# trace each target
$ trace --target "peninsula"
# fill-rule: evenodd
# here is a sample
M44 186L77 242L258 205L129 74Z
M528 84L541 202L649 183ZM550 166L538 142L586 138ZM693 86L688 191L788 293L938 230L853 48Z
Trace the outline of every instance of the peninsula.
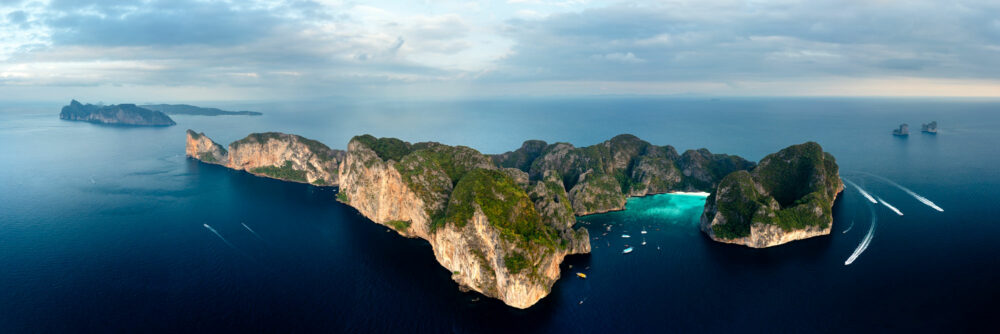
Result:
M70 104L62 108L59 119L75 121L82 121L101 124L133 126L171 126L176 124L170 117L161 112L147 109L131 104L124 104L103 106L88 104L85 105L73 99Z
M731 193L747 175L758 175L768 187L752 194L757 198L771 197L781 209L788 198L794 198L795 210L779 211L773 222L783 229L774 231L784 242L829 233L829 221L817 232L800 232L822 224L783 224L785 211L790 220L803 217L802 210L820 210L823 219L828 218L836 192L800 196L800 191L810 190L817 177L825 182L832 177L840 184L834 159L813 142L791 147L766 158L758 165L737 156L710 153L707 149L689 150L680 155L672 146L656 146L631 135L620 135L599 144L579 148L569 144L528 140L517 150L495 155L483 154L471 148L431 142L410 143L397 139L363 135L352 138L344 151L331 149L319 142L294 135L278 133L255 133L224 147L202 134L188 129L186 155L202 161L282 180L338 187L337 200L358 210L360 214L406 237L428 240L437 261L451 273L451 277L463 289L473 290L517 308L528 308L547 295L560 276L559 266L566 255L590 253L589 231L582 227L575 229L576 216L624 209L627 197L682 191L713 192L705 211L730 219L711 223L719 229L705 231L714 240L757 247L735 222L755 221L754 211L728 209L745 205L727 195L714 196L715 192Z
M139 107L162 112L169 115L187 115L210 116L236 115L257 116L263 115L259 112L249 111L227 111L216 108L206 108L183 104L154 104L150 105L143 105Z

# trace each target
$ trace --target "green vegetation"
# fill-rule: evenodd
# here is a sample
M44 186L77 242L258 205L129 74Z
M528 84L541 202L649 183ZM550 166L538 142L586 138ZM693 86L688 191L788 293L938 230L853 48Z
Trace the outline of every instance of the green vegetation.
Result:
M251 170L254 173L266 175L273 178L307 183L306 173L305 171L294 169L292 161L285 161L284 165L279 167L271 166L258 167Z
M299 136L292 135L298 139L298 141L304 145L320 160L325 162L330 161L334 159L333 151L329 147L322 143L318 141Z
M337 200L341 202L346 204L350 203L349 199L346 194L341 191L338 190L338 192L336 195Z
M201 160L205 162L214 163L218 162L217 160L211 152L200 152L198 158Z
M357 136L352 139L357 140L375 152L382 160L392 160L399 161L406 155L412 151L412 145L397 138L376 138L373 136L365 134L367 135Z
M387 224L387 225L398 231L404 231L408 230L411 224L411 222L409 221L397 220L391 220L385 223Z
M318 178L311 183L318 186L324 186L327 184L326 180L322 179L323 178Z
M454 189L448 205L443 223L463 227L473 217L476 205L480 208L492 226L497 228L502 238L526 247L532 244L554 249L558 244L558 234L554 228L542 222L540 215L536 212L533 203L525 192L506 174L498 170L474 169L466 174Z
M726 223L713 226L713 231L719 238L732 239L749 235L751 225L755 223L771 224L778 225L785 232L814 226L825 229L832 220L832 201L840 187L839 183L838 168L832 155L825 153L817 143L808 142L803 144L791 146L764 158L752 174L744 171L735 172L725 177L719 185L719 189L729 189L724 196L717 201L717 214L722 214ZM765 195L757 190L758 185L769 195ZM772 203L777 203L778 210L774 210Z
M767 205L763 198L756 192L751 174L745 171L738 171L727 176L720 182L719 189L729 189L725 198L718 202L717 214L722 215L726 223L713 226L712 229L716 236L725 239L733 239L748 236L755 214L762 205ZM707 200L714 200L715 193Z
M514 251L504 257L504 265L511 274L517 274L529 266L529 262L522 253Z
M284 134L276 132L267 132L265 133L253 133L242 139L236 141L230 144L231 149L235 149L244 144L255 143L260 143L262 144L267 143L268 140L273 139L280 140Z

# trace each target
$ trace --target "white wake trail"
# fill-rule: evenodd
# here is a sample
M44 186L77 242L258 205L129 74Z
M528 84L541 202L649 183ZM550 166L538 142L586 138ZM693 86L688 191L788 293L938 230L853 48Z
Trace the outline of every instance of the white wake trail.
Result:
M859 186L853 182L847 179L843 178L842 179L843 181L848 184L852 186L857 190L869 201L874 204L877 203L877 202L874 197L867 192Z
M260 240L262 241L266 241L264 239L248 226L244 223L241 223L247 230Z
M238 249L219 233L213 228L209 225L207 224L203 224L203 226L219 237L222 241L230 247L239 252L239 249Z
M900 216L903 216L903 213L895 207L888 203L882 199L881 198L877 198L879 202L888 208L893 211Z
M943 209L928 199L901 185L891 180L884 177L864 172L858 172L875 178L876 178L896 187L900 189L909 195L913 197L922 203L940 212L944 211Z
M854 220L852 220L852 222L850 226L845 230L841 233L845 234L853 228L854 224Z
M844 263L845 266L852 264L867 248L871 242L873 238L875 229L877 225L877 217L873 206L870 203L868 206L870 210L871 220L870 227L867 233L863 239L859 244L855 250Z

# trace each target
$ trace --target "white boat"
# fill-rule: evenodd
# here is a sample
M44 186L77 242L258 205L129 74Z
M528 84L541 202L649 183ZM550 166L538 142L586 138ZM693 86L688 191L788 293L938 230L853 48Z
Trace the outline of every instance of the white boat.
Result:
M624 234L623 233L622 238L630 238L630 235L626 234Z
M623 254L625 254L629 253L633 251L633 247L628 247L623 250Z
M644 228L641 232L641 234L647 234L647 232Z
M646 245L646 241L642 241L641 245Z

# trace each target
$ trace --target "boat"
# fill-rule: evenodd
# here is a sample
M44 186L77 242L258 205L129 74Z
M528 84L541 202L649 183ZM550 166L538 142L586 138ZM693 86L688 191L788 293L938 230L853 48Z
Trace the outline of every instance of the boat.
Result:
M630 238L630 235L626 234L624 234L623 233L622 238Z
M610 231L612 226L611 225L607 225L609 226L606 226L606 230L609 231Z
M644 228L641 232L641 234L647 234L647 232Z
M627 254L633 251L633 247L628 247L623 250L623 254Z
M587 275L583 273L577 272L579 273L576 273L577 276L581 278L587 278Z
M646 245L646 241L642 241L641 245Z

